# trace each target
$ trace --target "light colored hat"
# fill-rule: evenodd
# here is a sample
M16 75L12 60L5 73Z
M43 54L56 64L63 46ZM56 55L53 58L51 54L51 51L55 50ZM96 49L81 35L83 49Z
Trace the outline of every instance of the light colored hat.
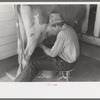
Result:
M59 13L52 13L51 15L50 13L49 20L49 24L51 25L59 23L65 21L63 20L62 19Z

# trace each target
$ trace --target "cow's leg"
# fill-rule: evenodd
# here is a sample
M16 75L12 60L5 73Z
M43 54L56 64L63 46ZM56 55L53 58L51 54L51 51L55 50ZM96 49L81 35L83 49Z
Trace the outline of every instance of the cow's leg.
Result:
M16 78L22 71L22 58L23 60L22 55L22 51L23 53L22 48L22 44L20 39L18 39L18 47L17 45L18 49L17 48L18 56L18 60L19 66L17 71Z
M29 38L29 32L30 28L34 23L34 21L32 11L30 6L21 6L21 14L23 23L25 28L27 40L26 48L28 47L32 40L32 39ZM30 55L27 53L28 54L24 54L23 57L22 63L23 69L28 62L28 58L29 60L32 53ZM32 46L35 48L35 45L34 42ZM25 49L25 50L26 50L27 49ZM25 52L25 51L24 50L24 52ZM27 58L27 59L26 60L26 58Z
M18 22L16 24L18 32L17 31L18 44L17 43L18 47L17 45L18 49L17 47L18 57L19 67L17 71L16 78L22 71L23 66L22 68L22 62L24 51L26 45L26 41L27 41L24 27L21 17L20 13L18 16Z
M17 33L21 36L18 36L17 49L18 56L18 60L19 66L17 71L16 78L22 71L22 62L23 56L24 50L23 52L24 48L23 43L24 45L23 41L24 43L23 39L24 39L21 34L23 34L24 31L21 31L22 29L21 25L20 27L21 29L19 33Z
M44 40L46 36L45 31L47 27L47 24L40 25L39 23L36 24L35 22L35 25L30 28L27 36L28 37L27 44L27 45L24 51L24 56L23 63L25 67L28 63L30 59L30 57L34 51L34 50L38 44L39 44Z
M37 45L37 40L39 40L34 37L32 38L30 37L27 42L27 46L24 52L24 58L22 62L23 63L23 67L25 67L28 63L33 52Z

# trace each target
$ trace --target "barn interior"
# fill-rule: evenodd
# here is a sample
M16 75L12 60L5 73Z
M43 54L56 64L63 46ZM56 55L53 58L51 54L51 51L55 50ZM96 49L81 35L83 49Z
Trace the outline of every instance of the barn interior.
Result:
M79 38L80 47L81 53L77 62L76 62L74 70L70 72L69 81L72 82L93 82L100 81L100 23L99 19L100 13L100 5L98 4L92 5L94 4L89 4L85 5L63 5L66 6L66 10L68 14L69 15L64 17L67 17L68 23L70 25L74 28ZM17 33L18 31L16 27L16 17L13 9L13 5L6 5L2 4L4 5L0 5L0 46L0 82L13 82L12 78L16 76L17 70L19 65L18 63L17 44ZM50 79L38 78L38 76L36 76L33 81L36 82L55 81L57 81L57 76L54 77ZM67 81L63 79L59 81L65 82ZM6 72L10 74L12 76L7 75ZM81 19L80 17L81 14ZM81 10L80 8L81 6ZM80 13L77 13L78 12Z

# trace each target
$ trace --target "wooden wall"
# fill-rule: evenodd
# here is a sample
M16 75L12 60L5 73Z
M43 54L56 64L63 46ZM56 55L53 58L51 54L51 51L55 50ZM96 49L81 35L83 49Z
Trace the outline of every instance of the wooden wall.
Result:
M17 37L16 30L15 17L12 7L12 5L0 5L0 60L1 60L14 55L17 54Z

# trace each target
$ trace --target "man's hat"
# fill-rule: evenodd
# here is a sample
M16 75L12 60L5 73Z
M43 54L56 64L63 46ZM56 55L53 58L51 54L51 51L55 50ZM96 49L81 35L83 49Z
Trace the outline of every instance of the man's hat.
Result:
M59 23L65 21L63 20L62 19L59 13L52 13L51 15L50 13L49 20L49 24L51 25Z

